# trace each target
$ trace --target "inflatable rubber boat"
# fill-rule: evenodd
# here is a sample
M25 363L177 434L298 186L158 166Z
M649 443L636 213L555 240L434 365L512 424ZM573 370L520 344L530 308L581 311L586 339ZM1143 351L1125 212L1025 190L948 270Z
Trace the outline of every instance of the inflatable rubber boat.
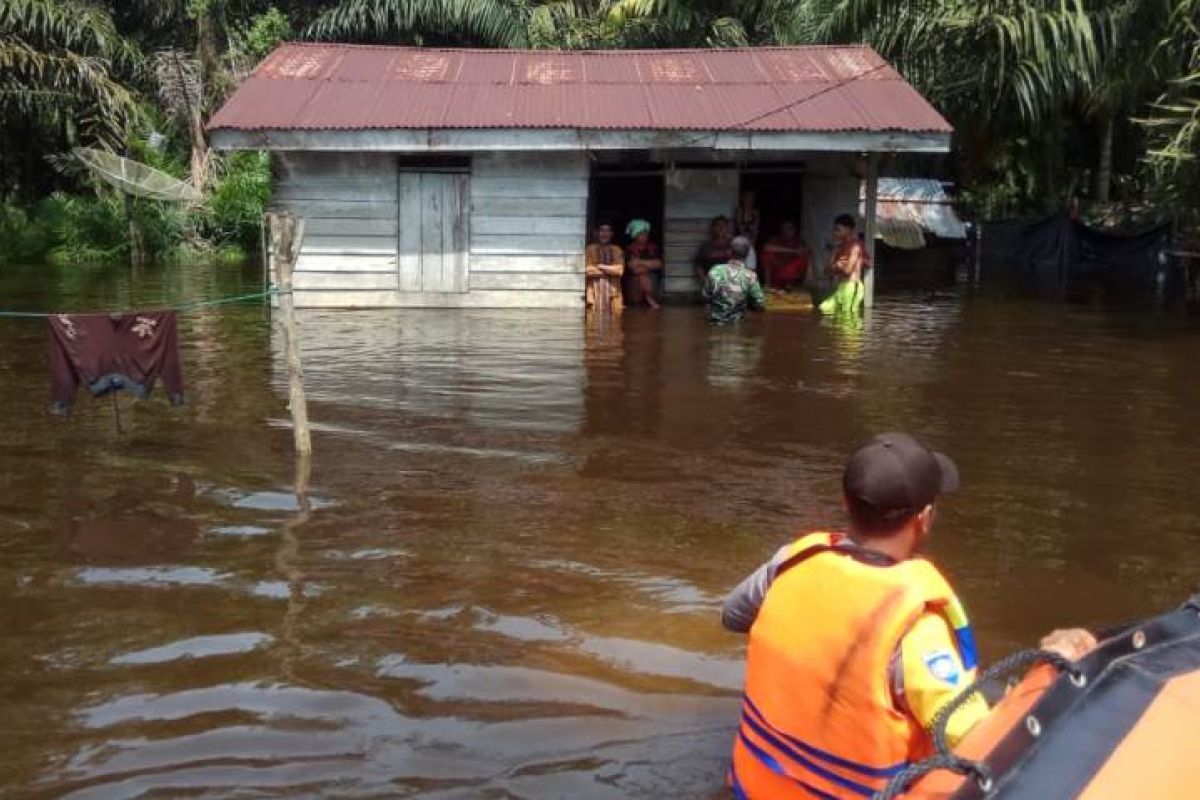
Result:
M1069 662L1052 654L1030 651L999 662L941 714L933 729L938 754L900 774L875 798L921 800L1067 800L1183 800L1200 797L1200 597L1199 593L1175 611L1145 621L1100 633L1101 645L1080 662ZM1002 696L992 712L952 752L945 743L944 721L973 692L1006 673L1032 665L1022 679Z

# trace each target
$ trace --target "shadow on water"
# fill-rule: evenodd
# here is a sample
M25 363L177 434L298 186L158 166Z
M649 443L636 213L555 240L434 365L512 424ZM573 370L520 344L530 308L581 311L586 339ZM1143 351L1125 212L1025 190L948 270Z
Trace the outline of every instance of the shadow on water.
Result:
M124 432L115 431L110 405L82 400L70 421L45 416L46 349L41 324L0 319L0 609L0 683L6 715L0 783L5 795L117 798L152 796L717 797L738 705L742 640L718 629L721 594L797 530L839 522L838 466L852 443L879 429L908 428L951 452L961 464L966 488L945 506L933 548L972 609L986 654L993 658L1058 624L1110 622L1156 611L1190 591L1199 573L1193 409L1200 394L1195 329L1088 310L946 295L889 297L860 325L836 325L799 314L766 314L739 328L711 330L692 309L627 314L619 324L591 325L569 312L304 312L301 329L317 452L310 480L293 472L278 338L258 306L190 314L181 325L189 403L183 410L121 398ZM48 270L0 277L0 288L29 306L102 307L251 291L256 275L202 270L152 274L132 287L117 274L47 284Z

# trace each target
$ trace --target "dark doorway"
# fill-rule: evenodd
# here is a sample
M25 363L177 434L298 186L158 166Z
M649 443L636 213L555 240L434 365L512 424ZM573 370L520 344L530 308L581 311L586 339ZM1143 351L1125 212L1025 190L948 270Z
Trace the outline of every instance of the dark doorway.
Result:
M625 234L625 227L630 220L637 218L646 219L652 226L651 239L661 246L663 239L664 179L661 170L642 168L635 170L625 170L604 168L593 173L589 198L589 213L588 236L590 240L597 224L602 221L612 224L616 234L616 240L623 246L627 245L628 238Z
M754 242L755 248L761 248L767 238L777 233L782 222L789 219L801 226L803 172L796 169L764 169L745 169L741 172L739 202L742 193L748 190L754 191L760 216L758 241Z
M626 226L632 219L644 219L651 224L650 239L661 248L664 244L663 231L665 184L661 169L649 164L631 166L624 169L617 167L602 167L593 172L589 194L588 235L590 241L597 224L606 223L613 225L616 240L623 248L629 246L630 238L626 233ZM663 270L653 272L653 294L661 298L663 291ZM631 295L630 283L625 281L625 303L640 303L641 294Z

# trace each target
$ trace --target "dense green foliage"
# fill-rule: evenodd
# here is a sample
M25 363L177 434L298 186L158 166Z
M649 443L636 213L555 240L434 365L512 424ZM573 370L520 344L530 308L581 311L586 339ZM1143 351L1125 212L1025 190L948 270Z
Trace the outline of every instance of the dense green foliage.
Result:
M31 204L0 202L0 263L24 263L44 258L57 263L100 264L122 263L130 261L130 215L138 230L147 256L156 261L240 260L259 250L260 218L270 195L269 169L264 153L240 153L222 163L220 175L207 202L193 207L152 201L132 200L127 209L121 197L110 191L82 193L55 192Z
M559 48L700 47L869 41L945 113L957 130L953 157L939 166L924 160L912 168L956 180L967 208L981 215L1031 213L1064 207L1075 199L1115 219L1132 212L1171 215L1195 227L1200 189L1200 0L323 0L0 0L0 235L7 260L44 252L90 260L128 257L131 216L149 254L163 259L180 248L199 254L229 243L256 250L260 211L270 195L267 163L260 155L215 156L207 150L202 123L262 55L288 37L421 44ZM208 200L199 208L178 208L142 201L129 203L65 164L61 155L77 144L123 152L204 188Z

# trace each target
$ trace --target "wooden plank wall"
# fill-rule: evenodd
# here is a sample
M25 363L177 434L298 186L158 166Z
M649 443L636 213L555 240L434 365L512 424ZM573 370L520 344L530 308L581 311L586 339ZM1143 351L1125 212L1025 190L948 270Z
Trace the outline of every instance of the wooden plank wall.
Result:
M271 207L305 216L306 237L295 275L298 305L313 307L577 307L582 305L588 170L586 156L581 153L482 153L474 155L469 184L469 251L465 286L460 285L462 267L456 267L454 286L423 286L403 276L399 261L399 171L396 155L387 153L289 152L274 155L275 196Z
M694 276L692 260L698 248L707 236L711 219L719 214L732 215L737 202L739 177L737 169L731 166L727 169L680 169L667 176L664 221L664 254L666 265L665 292L669 294L692 294L700 290Z
M305 217L305 236L294 279L300 305L321 304L309 295L329 293L395 291L397 287L397 168L395 156L387 153L279 152L273 158L274 188L273 209L293 212Z
M470 193L471 202L469 280L472 294L486 292L494 296L503 293L524 293L530 306L578 306L582 304L588 182L588 162L584 153L546 153L476 153L473 159ZM523 304L514 296L513 305Z

